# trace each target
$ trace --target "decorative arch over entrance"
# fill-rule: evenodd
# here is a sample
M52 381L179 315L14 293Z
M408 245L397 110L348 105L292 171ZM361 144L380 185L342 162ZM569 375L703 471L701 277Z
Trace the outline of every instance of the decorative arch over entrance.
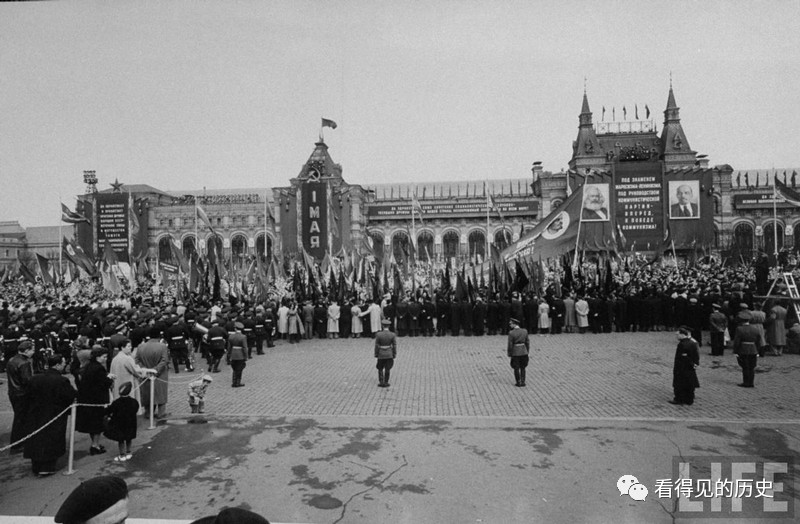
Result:
M446 258L458 257L460 253L460 243L459 234L453 230L445 232L442 238L442 244L443 256Z
M754 244L754 230L751 224L743 221L735 226L733 234L732 253L735 257L742 256L748 259L752 256L752 252Z
M783 247L784 241L784 229L782 224L777 223L777 250L775 244L775 221L765 224L763 232L764 246L764 251L767 255L771 256L775 253L780 251Z
M384 238L382 234L378 232L369 232L368 235L372 240L372 247L376 257L383 260L384 254Z
M182 246L182 250L185 257L191 259L196 252L195 243L195 237L192 235L188 235L183 239Z
M481 259L485 259L486 255L486 238L485 233L481 230L474 230L469 234L468 239L469 257L480 255Z
M405 261L407 257L406 253L410 253L409 246L409 236L403 231L396 231L392 237L392 252L396 261L399 263L401 261Z
M242 234L235 234L231 239L231 253L233 261L240 262L247 254L247 238Z
M418 259L424 261L429 261L431 256L433 255L434 238L432 233L428 231L421 231L417 238L418 254Z
M161 261L172 261L173 257L170 245L171 240L169 236L165 235L159 239L158 244L158 259Z
M264 233L260 233L256 238L255 246L256 250L256 255L263 261L267 260L271 260L273 255L273 239ZM266 256L265 253L265 237L266 239Z
M501 251L508 247L512 237L511 231L507 229L502 229L495 232L494 238L494 243L498 250Z

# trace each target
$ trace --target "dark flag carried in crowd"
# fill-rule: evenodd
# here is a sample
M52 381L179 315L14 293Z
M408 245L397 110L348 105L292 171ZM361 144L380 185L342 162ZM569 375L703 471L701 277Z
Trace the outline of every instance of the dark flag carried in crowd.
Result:
M32 284L36 284L36 277L34 273L27 266L22 260L18 258L19 273L22 275L25 280ZM19 251L18 256L19 258Z
M55 280L51 272L49 261L47 258L37 253L36 256L40 272L42 276L43 281L49 284L55 285Z
M62 250L65 257L76 266L84 270L87 274L91 276L95 275L96 271L94 264L80 247L66 238L63 238Z
M774 190L775 188L776 197L782 198L785 201L796 206L800 206L800 193L788 187L787 185L776 178Z

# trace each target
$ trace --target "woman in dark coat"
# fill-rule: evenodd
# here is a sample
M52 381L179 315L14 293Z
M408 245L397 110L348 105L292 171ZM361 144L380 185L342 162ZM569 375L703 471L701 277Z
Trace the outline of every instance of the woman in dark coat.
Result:
M42 374L36 375L31 379L29 387L29 408L26 434L31 434L53 419L73 403L76 393L68 377L63 376L64 360L62 355L56 353L47 360L48 367ZM66 411L53 422L24 442L24 457L32 460L32 470L35 475L42 476L52 475L55 471L56 462L66 451L66 434L69 411Z
M103 419L106 405L110 402L110 389L113 384L114 376L106 372L107 350L99 346L95 346L92 350L91 359L82 372L77 393L77 403L82 404L95 404L100 406L78 406L76 416L76 431L90 434L92 443L90 449L90 455L105 453L105 447L100 445L100 438L104 428Z
M671 404L682 405L692 405L694 401L694 390L700 386L696 373L695 368L699 363L699 354L698 343L690 336L691 330L688 326L681 326L678 330L677 336L679 341L676 349L673 372L673 381L674 399L670 401Z

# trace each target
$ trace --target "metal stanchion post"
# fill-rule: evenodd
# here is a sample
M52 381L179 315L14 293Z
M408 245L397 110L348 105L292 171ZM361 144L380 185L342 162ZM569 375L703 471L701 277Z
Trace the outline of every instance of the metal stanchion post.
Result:
M70 436L69 443L68 466L67 471L64 472L64 475L70 475L74 473L73 465L74 461L74 446L75 434L76 416L77 404L73 403L71 407L70 416Z
M154 384L156 379L156 375L150 375L150 400L149 404L150 425L148 429L155 429L154 418Z

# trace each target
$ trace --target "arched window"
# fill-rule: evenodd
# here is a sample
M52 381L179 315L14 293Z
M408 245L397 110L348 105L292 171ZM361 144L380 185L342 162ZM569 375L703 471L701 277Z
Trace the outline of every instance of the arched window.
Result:
M501 229L496 232L494 236L494 243L499 251L503 251L508 246L511 241L512 235L511 231L507 229Z
M170 246L171 239L167 236L164 236L159 240L158 245L158 257L160 261L172 261L172 254Z
M195 240L194 236L188 236L184 238L182 248L184 256L188 258L192 257L196 251L195 244Z
M431 232L423 231L417 236L418 255L418 259L424 261L429 261L433 254L434 237Z
M384 254L384 237L380 233L376 232L372 232L368 234L372 241L372 247L376 257L383 260Z
M446 258L458 257L460 251L459 247L460 241L458 232L452 231L448 231L443 235L442 240L442 244L443 256Z
M479 255L482 260L485 259L486 251L486 238L484 232L480 230L475 230L470 233L468 237L469 257L475 257Z
M247 254L247 239L242 235L235 235L231 240L231 252L232 258L237 262Z
M273 253L273 242L271 238L262 233L256 237L256 254L260 257L262 261L267 260L271 260ZM264 243L266 237L266 256L265 253L265 247Z
M777 224L777 250L775 244L775 225L773 221L764 226L763 232L764 244L764 250L767 255L772 255L782 249L784 237L784 230L782 224Z
M395 260L399 263L406 260L410 252L409 247L409 236L403 231L397 231L392 238L392 250Z

